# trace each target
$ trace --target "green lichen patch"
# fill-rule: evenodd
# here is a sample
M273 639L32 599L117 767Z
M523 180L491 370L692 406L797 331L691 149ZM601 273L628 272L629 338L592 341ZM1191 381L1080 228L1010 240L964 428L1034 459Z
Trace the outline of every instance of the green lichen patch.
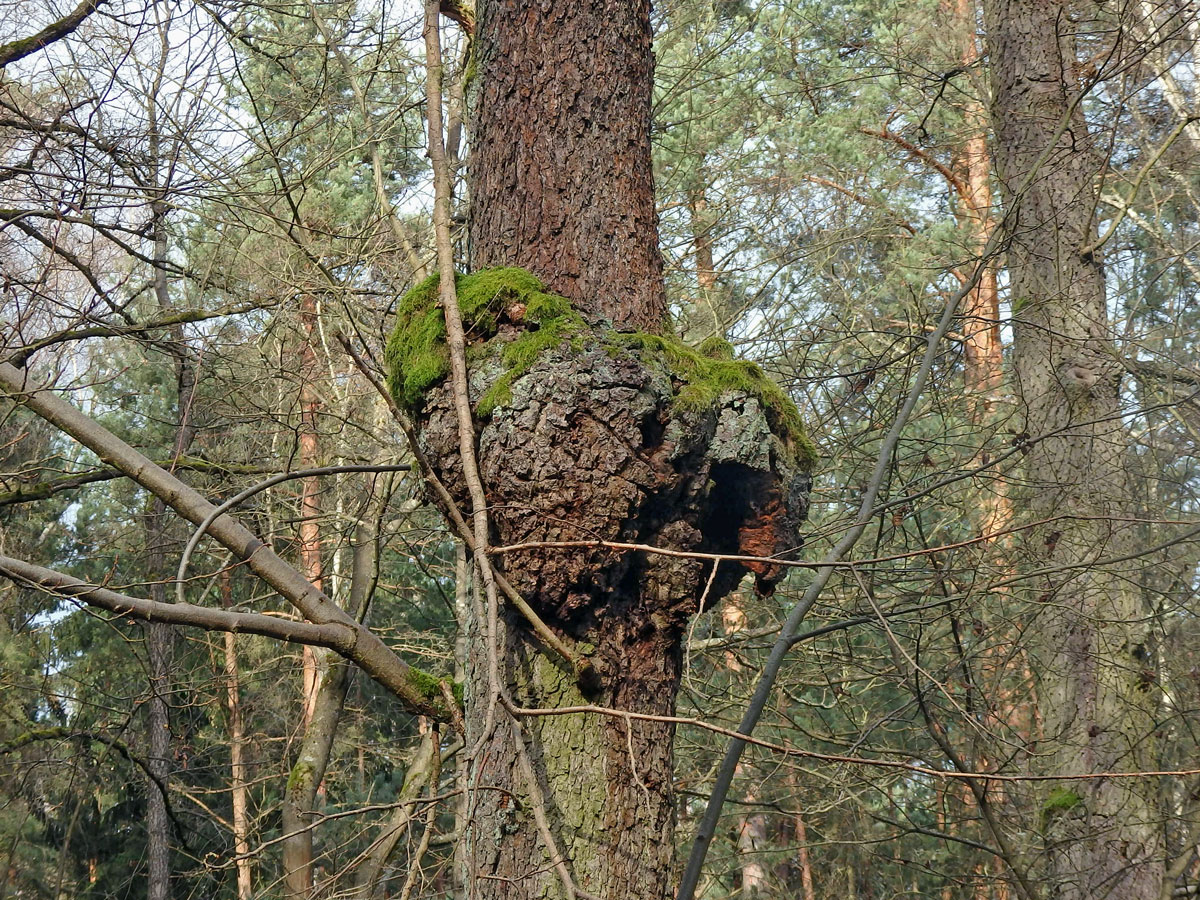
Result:
M543 283L526 270L518 268L494 268L456 277L455 282L459 309L468 338L485 339L495 334L499 318L517 316L525 323L537 326L506 346L504 353L506 387L492 386L485 415L503 399L508 384L526 370L543 350L557 344L572 331L582 327L582 321L566 299L547 292ZM384 353L388 369L388 385L398 403L410 409L418 407L426 391L447 376L450 370L443 312L439 304L439 276L434 274L417 285L401 298L396 311L396 322Z
M805 429L798 409L786 393L752 361L732 359L732 346L723 340L710 338L694 349L675 338L638 332L630 333L613 333L606 339L614 349L632 349L660 356L673 376L683 383L675 398L675 408L686 411L703 411L716 407L723 395L736 392L756 398L762 406L773 429L786 443L798 468L808 472L816 465L818 454Z
M1083 797L1075 791L1066 787L1058 786L1051 789L1041 808L1041 814L1043 826L1051 820L1054 816L1065 813L1080 805L1083 801Z

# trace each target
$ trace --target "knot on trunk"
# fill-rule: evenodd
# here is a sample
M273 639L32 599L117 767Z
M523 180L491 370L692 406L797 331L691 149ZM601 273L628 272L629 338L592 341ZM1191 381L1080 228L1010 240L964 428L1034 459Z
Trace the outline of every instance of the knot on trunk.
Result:
M477 412L477 454L488 499L493 545L538 544L496 558L514 586L554 625L579 636L614 618L648 632L677 633L702 601L710 607L752 572L760 592L770 592L784 569L766 557L787 558L801 543L797 528L805 516L814 453L792 401L752 363L734 360L727 344L713 341L696 351L669 337L613 331L604 321L586 319L559 297L549 301L535 281L521 281L534 295L499 289L483 317L473 313L475 342L470 349L470 399ZM468 503L458 452L457 424L448 383L433 380L415 400L404 395L417 420L425 450L452 494L466 507ZM609 546L605 543L641 544L668 551L751 556L751 561L713 561ZM393 353L392 385L410 383Z

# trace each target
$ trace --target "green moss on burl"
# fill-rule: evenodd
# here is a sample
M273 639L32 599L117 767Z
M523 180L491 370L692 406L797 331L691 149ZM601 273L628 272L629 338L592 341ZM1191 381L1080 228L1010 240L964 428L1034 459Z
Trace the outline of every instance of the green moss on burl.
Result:
M526 270L518 268L494 268L467 275L456 275L455 283L459 309L468 338L488 338L496 332L498 312L516 304L525 306L524 320L538 326L507 346L504 352L507 384L526 371L541 351L555 345L584 324L566 299L547 292L543 283ZM427 390L447 376L450 370L443 312L438 302L439 276L434 274L414 287L400 299L396 312L396 322L384 355L388 369L388 385L398 403L410 409L416 408ZM488 415L502 397L504 389L498 384L491 389L488 410L479 414Z
M652 352L660 356L673 376L683 383L675 398L676 408L698 412L713 408L726 393L737 392L756 398L762 406L774 430L789 444L797 466L809 472L819 459L816 448L808 437L798 410L786 393L752 361L732 359L732 346L722 339L710 338L694 349L675 338L639 332L629 333L614 332L605 339L613 346Z
M547 291L544 284L528 271L518 268L495 268L456 277L458 304L469 339L485 340L496 333L498 314L522 305L525 330L499 350L502 372L480 399L475 410L484 419L511 400L512 383L529 371L540 355L570 340L580 342L588 326L567 299ZM656 356L682 385L674 401L677 409L700 412L715 407L725 393L739 392L758 399L775 431L786 441L798 466L807 471L815 465L818 453L807 435L795 403L753 362L733 359L733 347L727 341L712 336L693 349L676 338L644 333L607 332L601 339L611 355L634 352ZM434 274L409 291L398 303L395 326L387 346L388 384L398 403L410 409L418 408L426 391L450 374L443 313L438 301L438 277Z

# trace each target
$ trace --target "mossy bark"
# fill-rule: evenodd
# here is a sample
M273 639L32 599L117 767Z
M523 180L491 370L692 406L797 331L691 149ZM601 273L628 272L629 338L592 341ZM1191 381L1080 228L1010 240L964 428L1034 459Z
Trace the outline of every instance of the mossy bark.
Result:
M669 359L654 345L614 342L606 329L586 327L545 351L510 384L510 399L481 424L478 437L480 469L487 489L494 544L591 540L644 543L671 550L772 555L798 547L797 526L806 509L808 456L800 463L778 416L757 396L731 389L698 406L677 402L685 383L672 375ZM509 615L498 641L501 680L517 706L550 710L589 703L648 715L673 715L685 625L702 600L713 605L751 570L763 592L771 589L783 570L773 563L722 564L717 572L700 560L593 547L537 548L497 556L496 563L549 625L588 653L596 678L583 688L556 655L544 653L524 621ZM555 838L580 889L612 900L668 896L673 825L671 724L608 716L571 714L522 717L522 727ZM475 620L467 678L468 746L484 742L474 761L470 848L475 897L558 898L563 892L531 815L531 798L520 776L516 737L502 715L488 733L487 635ZM465 501L466 491L458 462L456 421L446 386L432 389L418 415L426 450L452 493ZM504 373L504 346L520 337L502 327L491 343L473 348L472 402L477 402Z

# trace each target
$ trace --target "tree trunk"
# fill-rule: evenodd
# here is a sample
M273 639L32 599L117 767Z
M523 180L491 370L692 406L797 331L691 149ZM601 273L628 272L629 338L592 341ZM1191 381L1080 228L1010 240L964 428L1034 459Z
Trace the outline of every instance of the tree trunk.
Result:
M316 344L317 313L315 299L306 293L301 302L301 320L303 339L300 351L300 396L299 463L302 470L319 466L318 424L320 411L320 400L314 386L318 371ZM320 501L321 482L317 476L302 478L300 518L298 529L300 569L305 578L319 590L323 590L323 566L320 527L321 508ZM320 677L317 648L306 646L302 650L302 689L303 723L306 729L314 713Z
M252 863L249 854L248 772L245 757L246 744L240 694L240 669L236 645L236 635L226 631L223 636L224 648L224 672L226 683L226 700L229 719L230 765L230 784L237 892L238 900L251 900L253 894ZM222 604L227 610L233 606L232 577L228 568L220 573Z
M534 272L555 292L596 313L609 317L618 326L658 332L663 324L666 306L652 179L650 137L653 70L649 0L580 0L571 3L519 0L483 0L479 3L476 44L479 91L471 134L469 246L472 269L516 265Z
M329 761L353 671L348 661L327 651L317 651L326 655L323 676L318 681L312 715L305 730L300 749L287 781L282 808L283 856L285 897L289 900L309 900L314 892L313 863L314 809ZM373 505L362 517L355 531L352 570L348 612L358 618L364 616L376 584L376 543L375 510ZM368 494L373 480L368 476Z
M696 177L696 182L687 193L687 198L696 274L696 295L692 305L685 334L689 341L698 342L710 336L725 337L729 324L727 320L729 313L723 298L717 296L717 285L714 255L713 221L707 198L707 170L702 165Z
M777 394L722 383L697 410L679 405L667 351L644 335L623 342L613 329L658 332L664 327L665 302L651 181L649 130L652 80L649 9L647 0L598 0L561 4L492 0L479 7L476 114L471 139L471 256L473 267L526 267L579 309L561 321L563 341L544 344L527 370L502 371L505 348L541 326L524 319L524 302L493 303L499 330L492 336L475 332L469 393L472 406L504 376L506 395L477 426L479 472L485 488L493 545L582 539L649 543L663 548L771 555L798 546L797 524L806 509L808 459L782 422L790 403ZM659 900L668 896L673 842L672 724L558 709L592 704L639 715L668 716L674 713L686 623L702 599L713 604L735 587L748 568L731 562L713 573L711 562L590 547L513 551L493 560L544 621L591 662L586 680L542 647L528 621L506 608L494 623L480 601L471 610L465 699L471 792L467 839L470 896L476 900L568 897L574 889L610 900ZM474 509L460 459L459 408L450 385L430 387L413 409L426 453L461 509ZM783 574L779 566L749 563L765 591ZM408 319L399 319L394 346L404 346ZM392 384L403 382L404 360L395 357ZM516 713L496 708L497 692Z
M745 898L765 897L769 889L767 867L762 858L767 845L767 823L765 814L760 811L748 811L737 816L737 830L738 863L740 870L740 890ZM752 810L757 800L752 790L744 793L743 800L748 810Z
M287 780L282 808L284 895L287 900L310 900L314 890L313 851L314 810L318 792L326 771L350 680L350 664L345 660L337 657L330 664L317 689L312 717L304 733L299 753Z
M175 634L173 625L155 621L147 626L147 647L150 687L147 715L148 742L147 769L151 777L147 799L147 900L167 900L171 897L170 822L168 802L162 787L168 784L172 765L170 702ZM192 407L196 386L195 364L181 326L170 328L170 349L176 373L176 421L171 460L177 460L190 449L196 434ZM150 580L150 600L159 603L168 602L167 585L173 573L167 561L168 521L165 501L156 497L146 518L147 569ZM160 311L169 311L173 305L167 275L168 250L166 220L170 207L165 201L157 200L151 204L152 221L155 299ZM151 123L150 152L157 166L159 160L160 140L156 124Z
M797 811L794 815L795 834L797 845L797 866L800 872L801 882L801 900L817 900L817 895L815 889L808 837L807 826L802 812Z
M996 162L1007 195L1014 326L1014 364L1027 444L1025 506L1031 520L1053 520L1022 534L1025 565L1048 570L1029 585L1041 610L1036 625L1042 639L1038 660L1047 767L1058 774L1153 768L1153 682L1144 615L1134 585L1095 561L1133 552L1131 525L1121 519L1134 513L1123 464L1129 445L1119 414L1121 371L1107 325L1104 275L1095 242L1096 179L1102 164L1092 147L1082 111L1070 4L1041 0L990 0L985 4L992 66ZM1154 784L1133 779L1099 779L1061 784L1048 790L1040 817L1048 849L1050 896L1064 900L1149 900L1158 896L1164 868Z
M530 372L511 382L511 399L480 426L479 459L497 545L566 540L631 541L675 550L768 555L796 547L807 481L771 429L760 401L733 389L697 416L680 418L672 381L649 353L622 351L608 331L584 329L565 346L544 352ZM468 746L474 748L469 839L474 898L555 898L567 895L550 857L540 817L567 861L578 888L609 900L651 900L668 896L672 845L672 724L582 713L517 717L520 729L492 707L487 616L477 609L472 616L466 691ZM671 716L680 675L682 635L703 594L709 606L735 587L747 569L728 562L714 575L708 562L591 547L513 551L497 558L509 580L546 622L589 657L596 677L581 687L569 665L543 651L527 622L516 614L501 617L495 661L501 689L519 708L553 709L592 704L645 715ZM428 392L420 415L422 444L451 493L465 506L468 494L458 458L458 422L451 391L444 385ZM488 355L506 343L501 336L473 353L482 374L472 382L473 403L487 387ZM777 565L749 563L765 590L781 575ZM527 767L536 774L537 791L529 790Z

